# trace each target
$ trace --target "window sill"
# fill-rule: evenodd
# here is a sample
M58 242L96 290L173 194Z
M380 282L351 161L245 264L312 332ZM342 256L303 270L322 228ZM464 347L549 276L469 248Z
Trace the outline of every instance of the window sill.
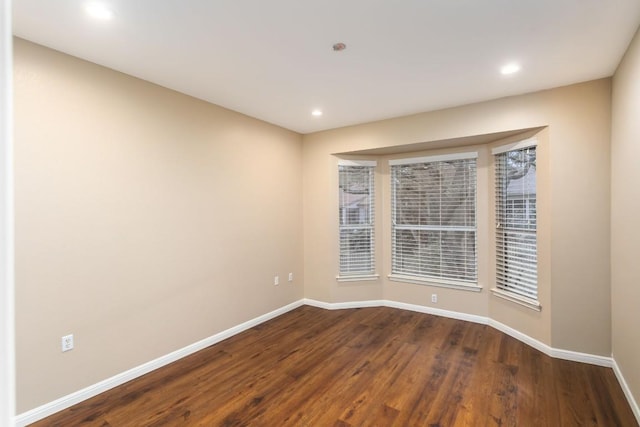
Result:
M540 312L542 307L539 301L512 293L495 288L492 288L491 291L494 296L510 301L530 309Z
M409 283L439 287L449 288L477 292L481 292L482 287L476 284L434 279L425 279L417 277L395 274L388 275L389 280L397 282Z
M379 279L379 275L377 274L369 274L365 275L361 275L343 276L336 276L336 280L339 282L345 282L368 281L374 281Z

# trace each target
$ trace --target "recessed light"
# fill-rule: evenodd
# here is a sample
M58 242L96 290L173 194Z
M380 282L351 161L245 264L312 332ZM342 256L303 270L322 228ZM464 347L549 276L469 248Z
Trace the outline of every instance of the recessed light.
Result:
M318 117L323 115L323 112L321 110L317 109L316 109L311 112L311 113L313 116Z
M104 3L96 2L90 2L85 5L85 10L87 14L93 18L100 20L108 20L112 19L114 15L113 11L108 8Z
M521 68L519 64L517 63L511 63L504 65L500 70L501 74L506 75L510 75L518 72Z

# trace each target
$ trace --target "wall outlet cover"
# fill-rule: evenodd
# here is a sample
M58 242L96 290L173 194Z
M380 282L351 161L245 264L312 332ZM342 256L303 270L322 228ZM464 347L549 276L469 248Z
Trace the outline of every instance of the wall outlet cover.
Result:
M73 333L69 335L63 336L61 340L61 346L62 352L65 352L73 349L74 347L74 340Z

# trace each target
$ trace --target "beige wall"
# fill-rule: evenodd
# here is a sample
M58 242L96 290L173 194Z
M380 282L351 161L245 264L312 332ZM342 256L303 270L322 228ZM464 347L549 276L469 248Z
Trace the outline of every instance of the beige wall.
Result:
M611 81L605 79L536 93L317 133L304 136L303 164L305 252L305 293L307 297L329 302L386 298L430 307L430 295L437 292L439 296L438 308L490 317L556 348L607 356L611 354L610 337L609 184L610 112ZM382 263L377 266L381 278L376 282L348 283L337 282L335 278L338 268L337 241L337 162L335 154L397 146L404 152L409 151L405 145L416 144L423 151L425 142L435 141L439 148L444 140L539 127L547 127L540 135L546 160L540 180L544 210L541 214L541 272L540 279L542 311L538 313L490 295L489 265L480 266L484 289L479 293L393 282L386 280L390 265L387 225L378 223L377 251L381 251ZM488 177L488 160L479 158L479 167L484 168L478 175ZM487 215L484 241L490 238L490 220ZM382 167L380 182L386 183ZM381 188L387 199L389 189ZM488 247L479 242L479 251ZM487 259L490 255L482 253L481 258ZM478 203L489 203L485 198Z
M297 300L303 297L301 143L300 135L75 58L20 40L15 41L15 64L17 339L18 413L46 403ZM75 350L62 354L60 347L61 335L75 334ZM280 274L281 286L273 286L273 275ZM294 283L286 282L287 273L294 272Z
M638 405L640 402L640 311L638 305L640 301L640 230L638 223L640 207L640 33L637 33L613 79L612 153L611 214L612 306L612 335L613 355Z

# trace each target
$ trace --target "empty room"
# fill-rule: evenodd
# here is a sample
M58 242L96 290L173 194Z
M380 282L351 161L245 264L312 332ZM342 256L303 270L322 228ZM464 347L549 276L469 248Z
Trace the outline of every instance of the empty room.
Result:
M638 426L640 422L640 185L640 6L638 0L474 0L338 1L2 0L1 260L2 317L0 425L67 426Z

